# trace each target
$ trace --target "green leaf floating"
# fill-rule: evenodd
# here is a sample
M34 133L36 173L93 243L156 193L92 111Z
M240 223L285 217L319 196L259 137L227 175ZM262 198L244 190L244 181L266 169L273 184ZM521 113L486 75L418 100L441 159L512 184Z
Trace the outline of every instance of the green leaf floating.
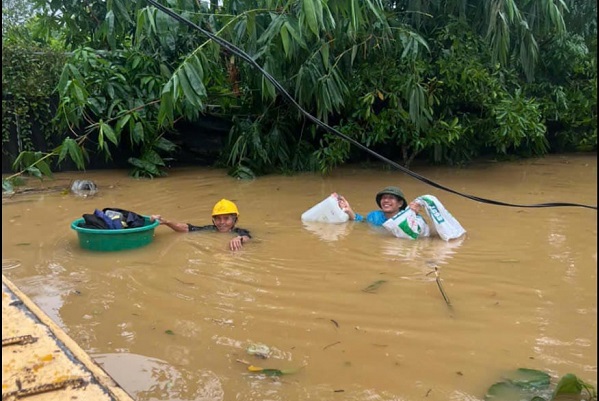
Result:
M511 372L505 376L503 381L493 384L488 390L484 400L493 401L514 401L531 400L535 399L540 400L548 400L541 395L550 396L551 392L549 391L550 377L547 373L536 370L521 368Z
M554 391L550 390L550 376L545 372L529 369L521 368L507 374L503 380L494 384L489 388L485 397L485 401L550 401L597 400L597 396L595 388L578 378L573 374L569 373L563 376L559 381ZM591 398L582 398L586 395Z
M568 373L561 378L553 394L554 398L556 398L561 395L576 394L581 394L584 386L584 383L579 380L574 374Z
M545 372L537 370L522 368L520 368L505 378L509 380L513 383L523 388L540 389L545 389L549 387L550 381L550 376Z

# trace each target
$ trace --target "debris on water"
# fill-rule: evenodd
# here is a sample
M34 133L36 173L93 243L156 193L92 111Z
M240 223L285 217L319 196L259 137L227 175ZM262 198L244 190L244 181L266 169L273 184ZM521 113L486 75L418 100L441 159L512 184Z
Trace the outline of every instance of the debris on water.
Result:
M274 376L280 376L284 374L282 370L269 368L263 368L252 365L251 365L246 369L251 372L257 373L261 373Z
M250 344L247 348L246 350L248 354L259 357L265 359L267 359L270 355L271 351L269 347L267 345L263 344Z
M235 322L231 319L220 319L212 318L211 320L215 323L221 325L233 325L234 323Z
M452 306L450 301L446 293L445 292L441 282L437 266L436 268L435 266L434 271L427 273L427 275L433 273L435 274L435 279L439 289L447 305L450 307Z
M371 293L376 291L381 285L387 282L386 280L378 280L371 284L367 287L362 290L363 292L367 292Z
M327 345L324 347L323 346L323 350L326 350L328 348L341 343L342 342L338 341Z
M99 191L96 185L93 181L87 180L75 180L71 186L71 192L77 196L86 197L95 195Z
M249 362L245 360L241 359L237 359L236 361L245 365L246 365L249 372L256 373L264 374L268 376L279 376L297 373L297 372L301 370L306 366L305 364L297 368L289 369L284 369L264 368L253 365Z
M249 365L247 370L253 373L260 373L269 376L277 376L290 375L298 372L303 369L307 365L303 365L298 368L292 369L282 369L262 368L258 366Z

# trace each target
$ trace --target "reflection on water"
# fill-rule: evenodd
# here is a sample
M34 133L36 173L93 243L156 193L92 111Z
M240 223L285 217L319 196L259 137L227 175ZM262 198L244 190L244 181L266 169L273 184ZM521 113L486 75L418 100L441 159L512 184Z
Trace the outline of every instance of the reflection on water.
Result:
M2 269L3 271L17 268L21 266L21 262L19 260L11 259L2 259Z
M407 240L395 238L385 238L381 243L382 253L391 257L391 260L406 261L414 262L415 261L424 261L426 265L433 266L447 264L452 255L456 253L465 240L466 236L463 236L456 239L448 241L444 241L437 237L422 238L415 240Z
M95 355L95 360L106 370L110 372L112 377L118 382L126 383L125 390L130 394L135 394L134 398L152 401L157 400L182 401L187 400L210 400L214 401L225 400L224 393L221 382L217 375L207 370L192 371L182 368L176 368L167 362L156 359L129 353L121 353L117 354L101 354ZM194 383L193 389L189 387L188 383Z
M304 228L317 236L324 241L336 241L344 237L349 234L354 224L353 223L349 223L333 224L321 222L307 222L302 222Z
M593 385L597 383L597 234L596 211L569 208L519 209L482 204L443 193L434 193L468 231L467 236L447 242L435 237L407 241L366 224L304 224L299 217L306 207L336 191L347 195L356 211L373 210L375 192L388 185L399 185L406 194L430 193L432 189L398 172L347 168L328 175L269 176L250 181L233 180L216 169L177 169L164 179L133 180L123 171L106 171L58 174L57 181L68 185L75 179L93 179L100 191L87 199L59 191L26 195L26 202L14 197L3 203L3 273L33 299L138 400L392 400L413 401L482 400L487 389L505 372L521 367L544 370L556 378L571 372ZM517 203L572 202L596 205L596 157L545 158L541 165L533 161L473 166L467 169L423 168L417 172L452 188L483 197ZM228 250L229 235L203 232L182 234L157 226L153 242L142 249L112 253L83 251L69 223L96 208L118 207L144 214L162 214L174 220L205 225L214 203L223 197L235 200L241 212L240 225L252 232L253 240L237 253ZM304 369L278 378L251 372L239 359L266 369ZM267 360L245 352L252 343L265 344L273 351ZM447 308L435 280L435 267L452 304Z

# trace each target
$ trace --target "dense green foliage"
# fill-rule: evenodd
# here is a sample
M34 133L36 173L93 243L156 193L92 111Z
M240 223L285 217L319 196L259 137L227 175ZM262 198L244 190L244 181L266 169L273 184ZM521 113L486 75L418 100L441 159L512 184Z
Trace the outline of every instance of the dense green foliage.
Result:
M34 47L29 44L17 43L4 44L2 54L3 73L2 78L3 95L2 104L2 135L3 157L7 157L11 147L18 152L29 152L27 157L22 156L16 164L18 168L28 169L32 163L42 157L40 150L45 150L59 144L60 134L52 120L56 112L57 97L53 95L55 85L65 60L64 53L55 51L45 46ZM44 139L44 143L34 143L34 130L40 131ZM16 131L17 144L9 144L11 136L11 131ZM45 175L50 171L50 166L44 162L40 162ZM28 170L36 175L36 170Z
M426 2L370 0L225 1L219 9L190 0L171 0L167 5L185 18L242 49L283 85L305 110L381 154L408 166L417 157L438 163L461 164L481 155L496 157L539 156L551 151L597 150L596 4L571 0L502 0L483 2L463 0ZM48 135L63 140L46 155L32 146L18 148L29 153L18 158L22 170L44 157L72 160L80 169L85 167L91 151L110 158L115 148L127 147L134 156L129 159L134 176L163 176L165 160L173 154L174 125L180 120L194 121L203 115L217 115L231 121L233 126L219 164L230 167L232 175L246 177L273 172L288 172L319 169L324 172L346 161L366 158L341 138L314 125L283 97L257 70L190 27L175 20L144 2L63 0L50 2L31 2L40 12L25 25L15 23L3 38L3 95L33 99L41 87L49 108L51 92L59 98L58 112L47 129ZM44 58L52 66L31 62L27 72L47 80L29 87L18 83L17 59L31 57L39 46L51 46L70 53L67 60ZM15 111L3 114L3 134L14 122ZM9 38L26 38L27 47L13 47ZM6 72L4 50L10 49L12 67Z

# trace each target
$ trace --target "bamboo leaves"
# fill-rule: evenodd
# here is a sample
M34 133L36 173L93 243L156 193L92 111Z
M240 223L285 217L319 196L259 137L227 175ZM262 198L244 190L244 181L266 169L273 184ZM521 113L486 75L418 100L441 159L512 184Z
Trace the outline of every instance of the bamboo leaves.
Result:
M282 25L281 28L280 32L281 40L284 52L286 57L290 59L291 53L290 40L290 36L289 31L286 25Z
M274 87L272 83L262 74L261 79L262 100L267 101L274 100L276 97L276 92ZM270 74L271 72L271 61L267 60L263 67L266 72Z
M42 180L43 176L52 177L52 172L46 160L51 154L44 154L38 151L25 151L20 153L13 163L14 170L21 169ZM5 180L3 178L3 185Z
M85 161L87 161L88 157L87 153L84 148L80 147L74 139L70 138L66 138L60 146L55 150L59 155L59 163L65 159L67 155L70 157L79 169L83 169L85 166Z
M421 131L425 129L429 126L429 122L432 117L430 105L428 103L428 99L425 92L425 88L419 83L414 83L409 89L409 113L411 122Z
M103 151L108 155L110 154L109 149L105 146L104 137L105 137L111 142L115 145L118 145L119 141L115 132L110 125L102 121L99 122L98 143L98 148Z
M204 68L199 53L199 49L187 57L183 62L175 71L164 87L162 93L160 109L158 117L160 124L164 125L169 121L173 121L176 107L183 101L187 102L192 106L199 111L204 108L204 100L207 95L206 88L203 81L204 77Z
M157 10L152 7L145 7L139 11L137 17L137 22L135 28L135 41L140 42L145 35L151 36L156 35L157 31L156 22L156 14Z
M319 30L314 1L319 1L317 0L302 0L302 6L303 16L310 30L316 36L318 36Z
M519 62L529 81L534 80L534 70L539 60L538 54L539 50L537 36L549 36L560 35L566 32L564 13L568 12L568 7L563 0L550 0L534 2L519 2L515 0L492 0L486 5L487 13L486 37L491 46L493 58L503 65L509 65L510 56L515 56Z
M291 20L287 19L283 25L283 26L288 32L293 39L294 43L298 45L300 48L307 49L307 45L302 36L300 32L298 24L296 20Z
M360 4L359 6L358 0L350 0L350 5L351 9L350 18L352 30L352 33L349 34L349 36L354 36L355 32L357 32L358 28L359 21L361 17L360 8Z

